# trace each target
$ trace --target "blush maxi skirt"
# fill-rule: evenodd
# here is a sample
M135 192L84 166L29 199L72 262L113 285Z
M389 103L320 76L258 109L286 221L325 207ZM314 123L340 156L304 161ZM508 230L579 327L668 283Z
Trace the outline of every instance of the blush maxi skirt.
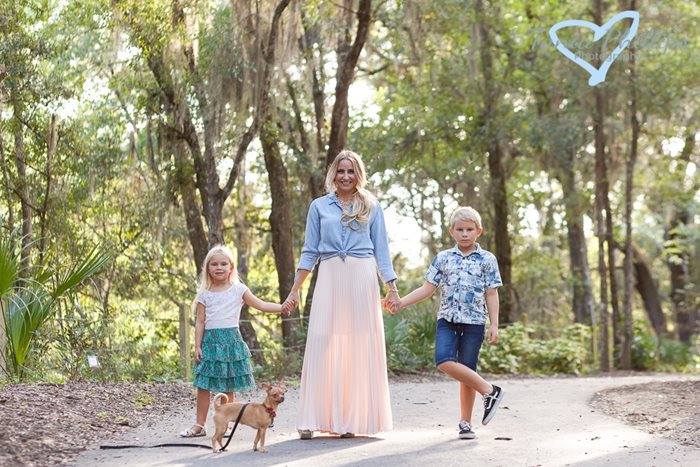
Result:
M385 350L385 340L375 257L359 258L347 256L343 261L339 256L321 261L315 287L309 321L300 388L300 400L296 423L297 429L338 433L371 434L392 429L392 422Z

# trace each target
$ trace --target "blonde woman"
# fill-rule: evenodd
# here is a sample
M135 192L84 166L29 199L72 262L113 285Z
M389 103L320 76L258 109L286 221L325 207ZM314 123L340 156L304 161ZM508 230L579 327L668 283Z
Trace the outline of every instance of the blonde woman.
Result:
M367 178L364 164L359 155L345 149L340 152L328 169L326 180L327 195L314 200L309 208L304 243L294 285L282 308L287 311L299 304L299 290L312 269L320 262L310 315L300 389L300 401L296 425L302 439L310 439L315 431L338 434L346 439L360 433L370 435L393 428L387 374L383 321L377 272L388 288L386 302L398 306L399 298L395 282L397 277L392 267L383 213L376 199L366 188Z

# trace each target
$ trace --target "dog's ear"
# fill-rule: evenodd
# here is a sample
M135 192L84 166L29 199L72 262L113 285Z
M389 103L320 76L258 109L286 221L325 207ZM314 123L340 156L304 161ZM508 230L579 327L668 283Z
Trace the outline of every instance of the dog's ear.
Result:
M261 383L260 387L263 389L268 390L272 389L271 388L270 384L266 383Z
M286 390L286 386L284 378L282 378L279 382L278 386L279 385L282 388Z

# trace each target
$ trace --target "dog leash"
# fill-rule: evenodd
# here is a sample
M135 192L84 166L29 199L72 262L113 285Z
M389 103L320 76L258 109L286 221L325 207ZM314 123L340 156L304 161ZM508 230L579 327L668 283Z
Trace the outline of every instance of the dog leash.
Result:
M149 448L172 447L194 447L203 448L211 450L212 446L203 444L183 443L161 443L163 444L151 445L100 445L98 449L117 449L140 448ZM227 448L238 426L242 416L248 404L246 402L242 407L236 419L233 427L225 445L223 446L222 451Z

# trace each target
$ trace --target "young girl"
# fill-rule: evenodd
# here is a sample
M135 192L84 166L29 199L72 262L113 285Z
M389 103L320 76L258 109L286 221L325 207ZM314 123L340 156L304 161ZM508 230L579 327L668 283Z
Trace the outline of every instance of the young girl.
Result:
M229 402L233 402L233 393L254 390L255 384L252 367L249 360L251 354L239 331L239 317L243 303L265 312L282 313L282 305L264 301L255 296L239 279L230 249L222 245L217 245L210 250L205 259L200 278L198 291L192 309L196 309L194 386L197 387L197 421L191 428L180 433L180 437L195 437L206 436L205 424L210 404L210 393L215 392L223 392L227 394Z

